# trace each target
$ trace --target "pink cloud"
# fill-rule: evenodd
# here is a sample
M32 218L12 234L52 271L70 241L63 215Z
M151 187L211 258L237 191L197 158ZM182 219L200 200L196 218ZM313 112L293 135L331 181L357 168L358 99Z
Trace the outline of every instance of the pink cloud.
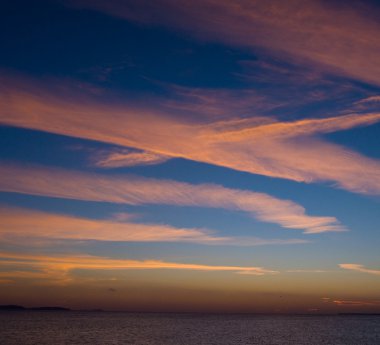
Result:
M3 207L0 211L0 216L2 220L0 227L0 238L3 242L24 243L39 241L45 239L52 241L61 239L78 240L116 241L121 242L182 242L212 245L239 245L243 246L292 244L305 243L306 241L298 239L283 240L279 239L264 239L252 237L230 237L218 236L212 231L206 229L178 228L167 225L149 224L143 224L132 222L125 214L121 218L119 214L116 219L106 220L98 220L17 208Z
M291 201L278 199L263 193L226 188L218 185L208 184L195 185L169 180L159 180L126 175L108 177L100 174L89 174L59 169L28 167L26 175L24 167L15 165L0 165L0 190L4 191L63 198L94 201L103 201L115 203L123 203L135 205L142 204L163 204L181 206L193 206L219 208L246 212L261 221L275 223L286 228L302 229L307 233L314 233L330 231L342 231L346 230L335 217L310 216L306 214L303 207Z
M318 119L304 119L293 121L279 121L273 118L254 117L242 119L238 118L205 123L178 118L159 109L146 109L128 104L121 105L99 104L95 99L82 96L63 97L25 81L21 88L9 83L9 87L0 89L0 124L27 128L109 143L148 152L159 160L163 157L168 158L183 158L256 174L308 183L321 181L332 182L337 186L354 192L366 194L380 194L380 164L378 160L366 157L347 148L328 142L320 136L324 134L362 126L368 126L380 121L380 113L350 114ZM115 163L115 157L111 156L106 162L110 164ZM132 161L130 156L126 160Z
M339 264L340 267L349 270L357 271L359 272L371 274L376 275L380 275L380 270L370 269L366 268L362 265L360 264L356 264L346 263L344 264Z
M339 306L357 307L368 306L380 306L380 301L371 301L345 300L334 300L333 303Z
M109 168L124 167L144 165L152 165L159 164L165 162L171 158L169 157L151 152L144 151L140 152L132 152L129 150L117 150L113 150L107 153L103 152L101 155L97 155L97 159L94 164L99 167Z

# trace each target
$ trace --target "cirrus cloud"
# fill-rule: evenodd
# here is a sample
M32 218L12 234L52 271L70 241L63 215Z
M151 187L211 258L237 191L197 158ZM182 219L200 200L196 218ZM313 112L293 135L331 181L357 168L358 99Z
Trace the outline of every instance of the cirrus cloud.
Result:
M366 268L365 266L360 264L345 263L343 264L339 264L340 267L344 269L356 271L360 272L365 273L376 275L380 275L380 270L370 269Z
M49 283L66 284L74 280L72 272L79 269L93 271L116 270L188 270L210 272L219 272L248 273L252 275L260 276L268 274L275 274L279 272L261 267L227 266L169 262L158 260L141 260L117 259L105 257L85 255L57 256L49 256L4 252L0 252L0 261L12 270L1 272L0 277L5 278L7 283L11 279L31 279L35 281L44 281ZM28 269L23 270L11 269L14 267L20 267L20 265Z
M261 221L275 223L285 228L302 229L306 233L318 233L332 231L346 231L345 227L334 217L306 215L304 207L289 200L282 200L263 193L228 188L212 184L200 184L196 185L170 180L162 180L124 175L110 177L102 174L87 174L82 172L58 169L35 167L28 166L26 175L24 166L1 164L0 169L0 190L34 195L101 202L122 203L133 205L146 204L161 204L181 206L192 206L218 208L246 212Z
M18 81L5 79L0 91L0 124L26 128L108 143L149 152L159 157L187 159L256 174L302 182L333 182L336 186L353 192L367 194L380 194L380 162L360 154L345 147L331 143L322 138L323 134L350 129L360 126L368 126L380 121L380 113L349 114L326 118L302 119L294 121L280 121L274 118L266 118L253 116L249 118L237 118L207 123L181 119L159 107L149 109L126 104L114 105L100 102L83 94L67 97L49 90L45 86L35 85L31 80ZM113 156L107 161L115 161Z
M85 241L91 240L104 241L131 242L177 242L194 243L208 245L232 245L241 246L299 244L308 242L301 239L269 239L250 237L235 237L217 236L214 231L205 229L183 228L178 228L167 225L149 224L142 224L131 221L129 214L118 215L113 219L107 220L91 219L25 209L8 207L0 207L0 216L2 220L0 227L0 241L20 244L29 243L34 240L44 239L51 241L63 239Z

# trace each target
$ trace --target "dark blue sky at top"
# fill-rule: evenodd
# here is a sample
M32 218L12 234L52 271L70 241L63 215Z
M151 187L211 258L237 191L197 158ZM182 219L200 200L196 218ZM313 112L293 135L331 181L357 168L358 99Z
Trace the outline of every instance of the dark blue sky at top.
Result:
M112 87L136 91L155 91L153 81L208 87L232 87L236 81L231 72L239 70L238 61L255 58L251 53L231 49L221 45L197 43L182 35L161 28L139 25L89 10L74 10L50 1L44 2L39 1L23 2L7 2L1 13L1 37L3 53L0 58L2 66L39 76L53 75L59 77L73 77L108 86L112 83Z
M304 96L306 93L330 90L334 93L335 83L341 83L343 78L321 75L330 83L321 85L318 81L310 85L304 84L301 89L289 80L290 76L304 73L304 67L293 65L287 61L265 55L262 51L228 47L222 44L196 40L183 33L158 26L138 24L91 10L65 7L57 1L38 1L5 1L0 14L0 39L2 43L2 53L0 57L0 65L3 70L8 69L38 77L70 78L99 85L114 92L131 93L136 97L142 94L157 95L167 92L167 85L178 85L191 87L222 88L236 89L245 88L259 89L263 94L272 95L281 99L285 86L289 88L295 98ZM333 102L328 105L330 111L346 102L349 97L354 99L362 97L366 92L375 92L379 88L344 79L344 83L353 85L352 91L336 95ZM253 62L262 60L269 61L278 67L288 69L290 74L273 76L273 71L262 69L259 64L250 69L249 73L262 78L238 78L246 72L241 62ZM323 104L306 104L299 115L305 116L304 112L318 112L319 107L323 108ZM298 110L292 107L293 114ZM268 78L273 82L267 83Z

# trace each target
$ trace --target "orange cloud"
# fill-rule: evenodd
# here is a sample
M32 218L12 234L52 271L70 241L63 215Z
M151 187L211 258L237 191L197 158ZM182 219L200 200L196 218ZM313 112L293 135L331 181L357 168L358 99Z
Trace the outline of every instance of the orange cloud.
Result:
M380 301L366 301L340 300L334 300L332 302L339 306L361 307L364 306L380 306Z
M240 170L252 172L268 176L285 178L302 182L329 181L335 181L339 187L355 192L367 194L380 194L380 162L363 156L341 146L328 143L316 135L320 133L327 133L355 127L359 125L369 125L380 120L380 113L362 115L354 114L324 119L311 119L292 122L284 122L250 126L236 130L228 130L228 122L225 129L213 134L209 133L210 139L215 135L215 141L212 147L215 159L214 164L223 165Z
M95 165L99 167L109 168L122 167L134 166L143 165L150 165L162 163L170 159L169 157L151 152L144 151L142 152L132 152L129 150L122 150L113 150L104 154L104 151L101 156L96 160Z
M73 256L45 256L0 252L0 260L7 264L7 266L21 266L29 268L29 271L18 271L16 270L2 273L3 277L18 279L37 279L48 280L52 282L63 283L69 282L74 278L69 274L74 270L80 269L83 270L134 270L159 269L182 270L211 271L228 271L237 273L248 272L253 275L275 274L279 272L258 267L222 266L216 266L197 264L177 263L154 260L146 260L142 261L122 259L114 259L103 257L83 255Z
M131 147L151 153L159 157L173 158L177 157L216 165L251 173L303 182L331 181L340 187L354 192L368 194L380 194L380 164L378 160L365 157L344 147L327 142L319 136L323 134L371 124L380 121L380 113L360 114L352 114L320 119L305 119L288 122L280 122L272 118L253 117L245 119L235 119L209 123L199 122L190 122L154 109L145 109L128 105L114 105L100 104L92 98L64 97L47 90L26 82L21 86L8 81L0 90L0 124L27 128L114 144L125 147ZM121 161L112 156L105 160L105 165L115 163L119 166ZM130 165L130 156L127 160Z
M376 275L380 275L380 270L368 269L363 266L364 265L356 264L352 264L346 263L344 264L339 264L340 267L348 270L352 270L360 272L365 273Z
M320 217L306 215L303 207L291 201L278 199L262 193L233 189L211 184L202 184L196 185L168 180L161 180L130 176L115 176L109 177L97 174L89 174L58 169L38 168L28 167L26 174L24 167L15 165L0 165L0 190L5 191L72 199L130 204L134 205L143 204L166 204L170 205L207 207L227 209L247 212L259 220L278 224L286 228L303 229L307 233L316 233L330 231L342 231L346 229L333 217Z
M311 269L295 269L293 270L288 270L285 272L290 273L324 273L329 272L325 270Z
M4 207L0 209L0 216L2 220L0 227L0 238L4 241L11 241L19 243L23 238L28 238L28 241L33 238L46 238L49 240L59 239L137 242L184 242L214 245L242 245L247 246L254 245L277 244L294 244L308 242L300 239L290 239L286 240L276 239L263 239L251 237L240 238L238 237L223 237L215 236L211 231L202 229L195 229L177 228L166 225L146 224L133 223L128 220L128 215L124 215L114 220L96 220L16 208Z
M380 52L380 43L377 37L380 30L380 25L377 19L380 15L379 9L364 3L341 3L337 4L320 0L269 0L265 1L255 0L196 0L191 2L184 0L160 0L152 2L147 0L137 2L111 0L105 1L82 0L76 1L66 0L67 4L94 9L125 19L147 24L158 24L188 32L202 40L219 41L233 46L246 47L256 50L260 48L277 56L338 74L380 85L380 67L378 63Z
M6 284L13 283L13 280L7 279L0 279L0 284Z

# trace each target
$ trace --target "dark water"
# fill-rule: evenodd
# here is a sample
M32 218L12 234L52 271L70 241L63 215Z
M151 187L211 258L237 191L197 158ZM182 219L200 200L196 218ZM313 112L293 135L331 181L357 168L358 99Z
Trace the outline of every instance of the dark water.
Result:
M380 316L280 316L188 314L144 314L100 312L26 312L0 312L0 345L56 344L105 344L168 345L236 345L240 344L285 345L380 345Z

